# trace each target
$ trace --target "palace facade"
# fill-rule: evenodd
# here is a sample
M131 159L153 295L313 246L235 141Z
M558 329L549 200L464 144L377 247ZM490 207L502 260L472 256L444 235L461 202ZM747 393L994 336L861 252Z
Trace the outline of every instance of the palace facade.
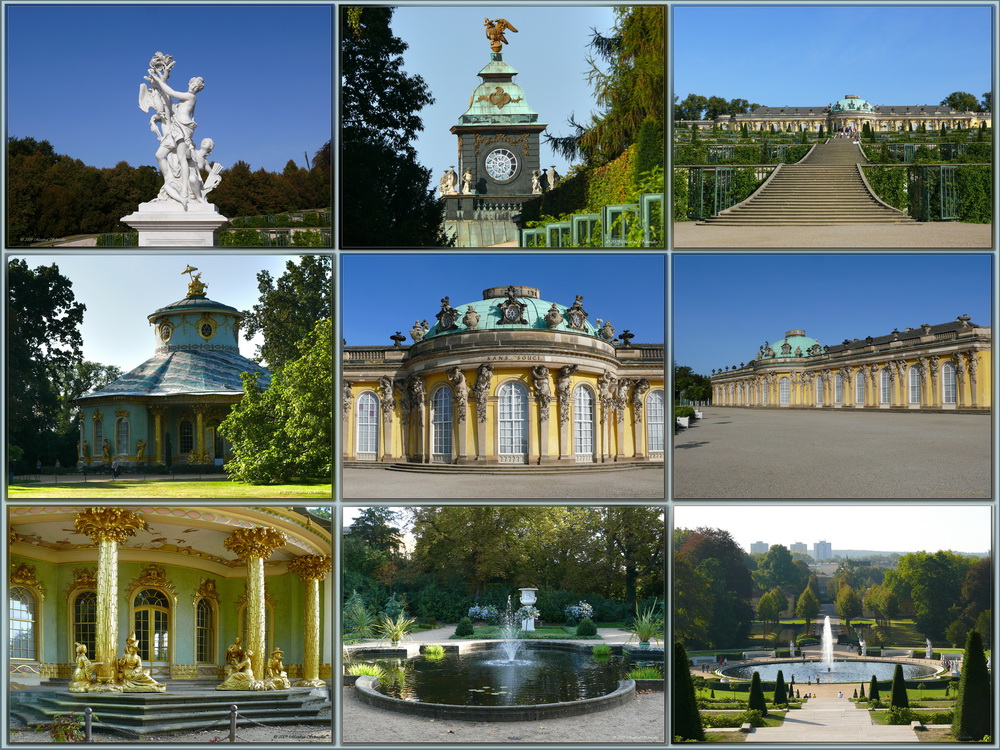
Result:
M764 342L753 361L712 371L713 404L729 406L871 409L990 410L992 377L991 328L975 324L965 314L952 322L894 331L888 335L849 340L826 347L800 330L790 330L777 343Z
M662 461L664 448L664 344L638 344L628 329L616 336L610 321L594 318L584 308L582 295L569 305L542 300L538 288L508 286L486 289L481 298L452 308L448 297L443 298L434 325L416 322L410 332L412 343L404 346L406 337L397 332L392 346L344 346L343 385L343 449L345 462L538 466L559 462L569 465Z
M43 680L69 680L82 643L87 658L98 663L93 687L78 692L120 692L113 669L130 633L135 633L139 657L154 679L168 686L171 679L200 680L213 688L224 676L227 647L239 636L247 649L253 644L253 672L262 680L267 655L282 648L289 678L319 686L329 679L332 660L332 624L327 616L332 602L331 553L331 520L313 509L285 507L122 506L108 507L41 505L8 507L9 674L12 689L37 685Z
M902 132L919 130L921 125L927 130L979 128L984 122L987 128L991 128L991 112L963 112L944 105L912 105L892 106L874 105L857 95L849 94L836 102L823 106L789 106L783 107L761 106L747 114L722 115L712 120L685 121L686 125L705 130L717 126L722 130L741 130L744 123L750 131L770 131L773 125L775 131L818 132L822 125L826 133L836 132L840 129L854 128L861 131L866 123L875 132Z
M238 337L243 314L234 308L207 298L205 284L198 273L191 278L186 297L157 310L147 316L155 337L154 356L102 389L78 398L80 439L78 445L78 462L82 467L108 464L117 458L123 465L222 464L231 457L231 447L218 432L219 424L244 394L241 373L254 373L262 389L270 385L269 371L239 354Z

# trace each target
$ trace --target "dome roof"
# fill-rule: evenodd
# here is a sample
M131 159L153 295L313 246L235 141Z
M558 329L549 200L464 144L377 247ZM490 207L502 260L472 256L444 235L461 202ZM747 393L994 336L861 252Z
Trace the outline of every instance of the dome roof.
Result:
M786 332L785 336L776 342L768 344L773 353L773 357L796 357L796 350L802 350L800 356L809 356L809 350L815 346L823 347L816 339L806 336L804 330L791 330ZM783 345L787 343L790 348L787 353L783 353ZM765 352L763 358L768 359L772 357Z
M853 111L865 111L870 112L874 111L874 106L867 101L856 95L845 95L845 97L837 101L832 108L835 111L841 110L850 112Z
M210 310L230 312L242 318L243 316L242 312L231 306L211 300L203 295L189 295L183 299L161 308L157 310L148 317L151 319L158 316L169 313L174 313L193 312L199 310Z
M597 328L586 318L583 323L585 331L568 327L569 318L568 311L572 305L569 306L540 299L538 290L530 287L517 287L516 301L525 305L523 316L524 323L501 323L502 318L501 305L507 302L506 287L496 287L484 291L484 299L456 305L455 328L444 331L440 330L440 322L435 323L424 335L424 339L455 333L463 333L468 331L533 329L572 333L600 338ZM564 320L554 328L550 328L545 318L554 303ZM470 306L479 316L478 324L472 329L468 328L463 321L466 313Z
M536 122L539 114L528 105L525 92L512 78L519 72L502 60L502 55L496 54L491 61L478 74L482 79L482 83L475 89L470 97L468 110L458 119L461 124L469 124L493 121L498 122Z

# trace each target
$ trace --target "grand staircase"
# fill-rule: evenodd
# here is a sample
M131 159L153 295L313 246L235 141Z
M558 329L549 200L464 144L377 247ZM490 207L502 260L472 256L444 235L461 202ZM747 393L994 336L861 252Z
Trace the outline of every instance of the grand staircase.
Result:
M790 165L781 165L771 179L746 201L707 219L704 223L715 225L748 226L809 226L887 223L914 223L913 219L902 212L880 203L867 188L856 165L868 163L859 146L847 139L835 138L817 146L800 162Z

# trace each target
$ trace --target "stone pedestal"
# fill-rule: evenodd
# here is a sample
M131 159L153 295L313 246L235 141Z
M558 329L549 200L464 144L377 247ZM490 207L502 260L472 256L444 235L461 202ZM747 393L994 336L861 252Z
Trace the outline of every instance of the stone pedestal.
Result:
M173 200L142 202L136 212L122 218L122 222L139 231L138 247L211 247L217 245L217 231L230 221L220 214L214 204L189 203L187 212L179 204Z

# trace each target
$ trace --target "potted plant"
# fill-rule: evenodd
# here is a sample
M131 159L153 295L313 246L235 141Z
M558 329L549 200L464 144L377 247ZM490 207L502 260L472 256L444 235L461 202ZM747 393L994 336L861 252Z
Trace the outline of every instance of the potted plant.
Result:
M394 619L386 615L377 626L377 630L383 639L390 641L392 646L398 646L400 640L408 634L411 630L416 621L416 618L407 618L402 612Z
M662 635L664 631L664 619L655 599L653 604L645 610L640 611L637 604L635 619L629 629L632 635L629 639L636 638L639 642L639 648L648 649L650 640L662 643Z

